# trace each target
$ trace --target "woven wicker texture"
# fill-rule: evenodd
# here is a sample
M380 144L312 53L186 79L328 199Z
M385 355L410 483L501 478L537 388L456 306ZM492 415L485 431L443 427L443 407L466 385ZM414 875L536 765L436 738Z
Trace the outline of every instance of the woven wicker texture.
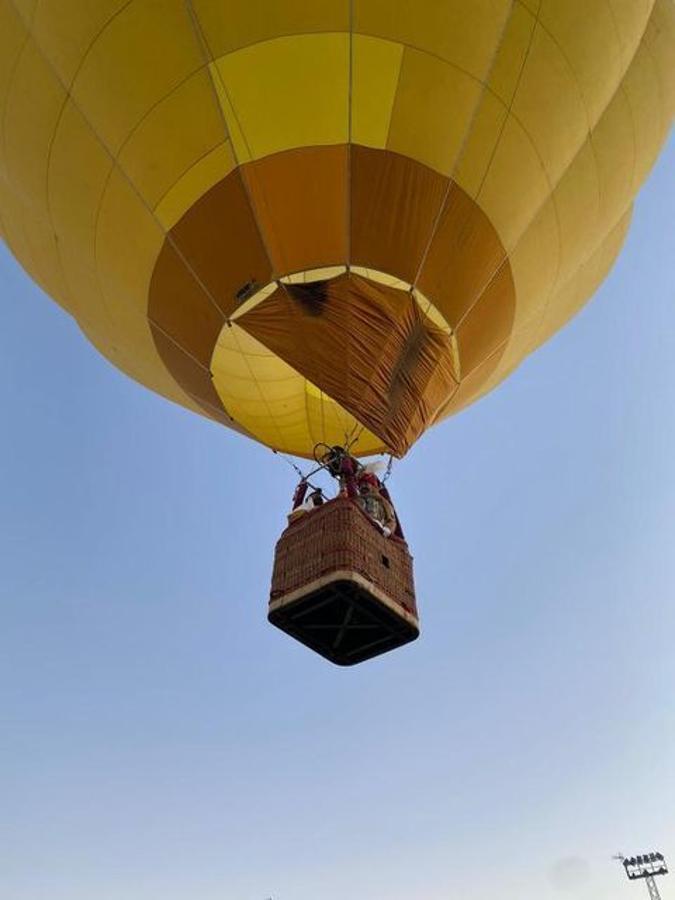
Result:
M359 573L394 602L416 616L416 610L412 563L412 558L404 541L384 537L379 530L353 501L338 497L300 518L288 526L277 543L272 582L271 599L275 600L299 589L332 572L347 571Z

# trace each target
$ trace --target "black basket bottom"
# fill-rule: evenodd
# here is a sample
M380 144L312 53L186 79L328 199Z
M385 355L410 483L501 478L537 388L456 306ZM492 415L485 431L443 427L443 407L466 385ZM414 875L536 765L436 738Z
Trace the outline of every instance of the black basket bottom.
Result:
M399 647L416 639L420 629L397 614L361 585L348 580L336 580L300 597L292 603L270 612L268 618L271 623L335 664L342 666L354 665Z

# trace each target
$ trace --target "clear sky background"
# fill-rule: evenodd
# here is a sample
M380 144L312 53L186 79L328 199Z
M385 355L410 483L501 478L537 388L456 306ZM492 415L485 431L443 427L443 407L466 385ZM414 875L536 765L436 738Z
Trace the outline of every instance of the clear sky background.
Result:
M0 510L0 897L5 900L489 900L617 900L646 896L644 885L629 884L610 855L660 849L675 863L675 148L672 140L636 205L633 226L621 258L591 306L492 395L427 435L395 470L390 484L413 549L424 634L417 643L351 670L335 668L265 623L274 542L283 526L295 474L267 450L154 396L102 360L75 327L2 250ZM675 897L674 875L662 883L664 900Z

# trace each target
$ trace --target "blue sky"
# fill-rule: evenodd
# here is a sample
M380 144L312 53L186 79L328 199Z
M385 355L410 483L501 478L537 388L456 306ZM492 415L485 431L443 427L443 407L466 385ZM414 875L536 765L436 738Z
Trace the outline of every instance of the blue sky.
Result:
M610 900L634 896L645 888L625 882L612 853L662 849L675 865L675 552L675 229L675 144L672 139L636 205L633 227L619 262L590 306L491 396L424 437L390 481L415 557L424 635L413 645L354 669L338 670L268 626L265 618L272 554L293 486L293 471L268 451L158 398L117 372L88 345L73 322L43 296L3 248L0 265L3 296L0 350L3 438L0 447L0 897L10 900L440 900L532 900L551 897ZM663 900L675 892L666 879Z

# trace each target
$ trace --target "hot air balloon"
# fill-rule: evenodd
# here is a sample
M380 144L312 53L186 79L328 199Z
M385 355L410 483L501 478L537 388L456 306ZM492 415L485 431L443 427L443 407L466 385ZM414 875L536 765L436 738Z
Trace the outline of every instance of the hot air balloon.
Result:
M280 452L311 459L317 446L349 446L349 455L405 454L424 431L491 390L583 306L606 275L623 244L635 196L665 139L675 106L675 8L671 0L301 0L98 0L2 0L0 11L2 130L0 208L2 235L21 264L77 322L89 340L115 365L156 392Z

